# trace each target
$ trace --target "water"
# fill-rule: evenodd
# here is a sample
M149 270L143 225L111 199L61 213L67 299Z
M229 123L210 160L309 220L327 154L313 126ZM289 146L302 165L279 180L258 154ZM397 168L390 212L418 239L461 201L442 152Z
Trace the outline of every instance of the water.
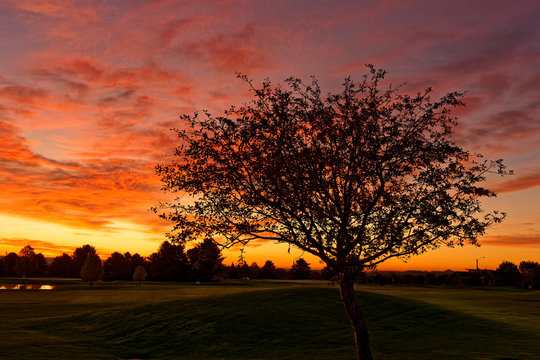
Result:
M55 288L55 286L54 285L42 284L26 284L6 283L2 283L4 284L0 284L0 290L51 290Z

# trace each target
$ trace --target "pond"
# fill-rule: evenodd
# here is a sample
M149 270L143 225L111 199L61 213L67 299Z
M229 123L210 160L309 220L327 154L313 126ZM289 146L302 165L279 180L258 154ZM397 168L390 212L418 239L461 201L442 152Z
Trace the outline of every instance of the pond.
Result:
M44 284L28 284L6 283L1 283L0 286L0 290L51 290L55 288L55 286L54 285Z

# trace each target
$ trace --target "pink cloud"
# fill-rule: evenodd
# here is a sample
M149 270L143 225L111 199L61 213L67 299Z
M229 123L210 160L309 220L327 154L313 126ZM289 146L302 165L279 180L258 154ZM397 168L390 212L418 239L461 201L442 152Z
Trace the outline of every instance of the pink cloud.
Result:
M506 193L524 190L540 185L540 172L536 172L538 173L533 173L515 178L516 179L511 179L500 184L495 188L495 193Z
M504 236L487 236L483 237L481 243L485 245L511 247L540 247L540 236Z

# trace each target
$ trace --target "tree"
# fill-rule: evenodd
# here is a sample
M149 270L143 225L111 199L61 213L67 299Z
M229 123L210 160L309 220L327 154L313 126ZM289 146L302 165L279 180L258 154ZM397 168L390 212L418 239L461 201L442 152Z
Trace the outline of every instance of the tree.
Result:
M298 260L294 262L291 268L290 273L291 277L294 279L310 279L311 277L311 271L310 264L306 262L303 258L299 258Z
M228 274L229 279L239 279L240 277L239 271L238 270L234 263L231 263L231 264L226 270Z
M522 275L519 270L518 266L511 262L507 261L503 261L495 271L495 276L496 280L499 285L510 286L520 286L522 279Z
M332 268L328 266L325 266L321 271L321 275L324 280L331 280L335 279L335 274Z
M81 269L87 258L93 255L97 255L96 248L88 244L82 246L75 249L72 256L73 262L73 271L71 275L73 277L78 277L80 273Z
M49 275L56 277L68 277L72 276L74 270L74 265L72 257L65 253L61 255L54 258L49 267Z
M36 255L33 248L29 245L27 245L20 250L19 255L19 266L20 270L18 271L23 274L21 275L24 277L30 276L32 272L32 264Z
M190 275L190 269L188 260L184 250L184 245L174 245L167 241L164 241L156 253L151 254L148 259L149 261L150 275L153 280L178 281L184 281L188 279Z
M20 276L22 275L18 272L19 270L17 265L19 262L19 258L17 254L12 252L4 256L4 260L6 268L6 276L9 277L13 277Z
M207 238L202 242L197 244L192 248L187 251L187 255L191 264L196 279L202 281L211 281L216 273L223 267L222 260L223 262L223 257L219 248L212 239Z
M136 253L132 255L128 252L127 251L124 255L130 266L130 273L133 273L138 266L142 266L146 269L147 264L145 258Z
M253 263L249 266L249 270L250 278L255 279L260 279L261 277L261 269L256 262L251 262Z
M140 286L142 281L143 281L146 279L147 275L146 271L143 266L140 265L136 267L133 274L133 280L138 282L139 287Z
M523 285L525 288L540 289L540 265L538 262L530 261L522 261L519 265L519 270L523 277Z
M103 272L103 268L101 260L98 255L94 254L90 254L86 259L81 269L80 273L80 277L83 281L88 282L92 285L94 281L101 279Z
M260 277L263 279L275 279L276 277L276 268L274 264L271 260L267 260L263 266L260 270Z
M48 268L46 259L42 253L37 253L32 260L31 271L30 276L41 277L45 276L47 272Z
M129 261L125 256L118 252L113 252L110 256L105 262L103 266L104 273L103 275L103 279L108 281L113 280L128 280L132 277L132 273L131 268Z
M412 96L400 93L400 87L382 88L385 72L372 67L359 83L347 78L341 92L324 96L316 80L306 85L299 79L288 79L285 86L274 86L267 80L258 88L244 76L254 94L254 100L240 107L232 107L221 117L206 112L180 116L186 126L176 131L180 141L174 162L155 166L166 190L181 194L174 202L157 207L161 216L175 224L169 236L179 243L210 237L227 247L246 244L253 240L266 240L287 243L317 257L337 273L342 301L354 329L359 359L372 359L366 323L355 298L353 284L358 272L394 257L408 257L445 245L475 244L488 227L504 218L503 212L483 213L480 198L495 196L494 192L479 185L490 172L508 174L501 160L485 160L456 145L452 137L457 121L450 113L451 109L463 105L461 92L448 93L435 102L430 99L431 88Z

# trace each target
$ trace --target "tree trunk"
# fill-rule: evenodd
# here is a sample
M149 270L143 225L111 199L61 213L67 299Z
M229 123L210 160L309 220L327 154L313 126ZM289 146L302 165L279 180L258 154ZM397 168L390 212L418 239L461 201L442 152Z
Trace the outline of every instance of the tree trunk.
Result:
M339 279L339 283L341 298L345 309L351 321L355 336L356 348L357 348L358 360L371 360L373 359L370 346L366 323L363 313L356 301L354 292L353 281L346 276L342 277L344 278Z

